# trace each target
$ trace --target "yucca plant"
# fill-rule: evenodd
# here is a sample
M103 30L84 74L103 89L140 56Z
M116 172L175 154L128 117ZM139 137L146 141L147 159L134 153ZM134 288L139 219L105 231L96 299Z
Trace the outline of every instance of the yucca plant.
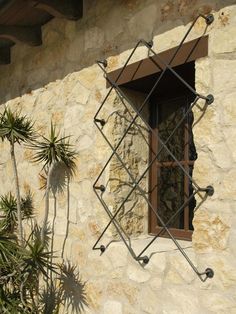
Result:
M19 184L19 180L16 161L15 154L15 143L20 144L32 141L35 137L33 126L33 122L29 118L17 111L14 112L7 108L6 108L0 116L0 136L3 141L7 140L10 145L10 153L14 175L15 188L16 192L17 206L18 233L18 237L21 244L22 245L24 241L23 236L23 231L21 209L21 201Z
M20 256L21 252L18 245L16 241L16 237L13 235L9 235L2 231L0 231L0 270L1 276L4 272L5 274L5 269L11 268L12 264L12 263L17 262Z
M67 176L70 177L74 174L76 167L75 160L76 156L76 152L73 147L70 143L70 136L61 136L59 131L56 130L56 126L51 122L50 132L48 137L42 136L42 139L35 141L31 148L36 151L32 161L38 163L43 163L43 169L46 174L45 202L45 213L42 226L42 238L44 241L45 235L45 231L47 227L48 218L49 210L49 195L52 188L52 177L58 167L61 167L62 163L65 167Z
M16 197L13 196L12 193L8 193L8 194L0 197L0 210L1 214L0 216L1 220L0 221L0 228L1 230L6 232L12 234L17 226L17 201ZM26 196L21 198L21 212L22 220L27 219L33 218L34 216L33 209L34 211L32 195L29 191Z

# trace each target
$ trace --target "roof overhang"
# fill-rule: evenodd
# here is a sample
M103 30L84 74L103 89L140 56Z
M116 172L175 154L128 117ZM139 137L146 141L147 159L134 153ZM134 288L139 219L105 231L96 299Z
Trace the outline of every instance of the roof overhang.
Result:
M63 18L71 20L76 20L82 17L83 13L83 0L20 0L0 0L0 64L10 64L10 49L15 43L20 42L32 46L37 46L42 44L41 27L43 25L54 17Z

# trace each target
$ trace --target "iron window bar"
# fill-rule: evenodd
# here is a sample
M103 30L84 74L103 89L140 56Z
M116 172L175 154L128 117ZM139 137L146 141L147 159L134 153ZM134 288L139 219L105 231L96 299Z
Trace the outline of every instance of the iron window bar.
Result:
M193 270L203 282L215 275L211 268L207 268L204 272L199 272L197 268L171 233L168 228L170 224L184 209L198 192L205 192L207 196L212 196L214 192L213 187L209 186L205 188L199 187L195 181L169 149L167 143L192 109L199 99L204 99L209 106L214 100L213 95L204 96L196 92L171 66L171 64L178 53L187 37L197 20L201 17L205 19L206 23L206 27L212 23L214 19L213 15L204 16L200 14L194 21L183 38L168 64L159 57L152 48L153 43L140 40L136 45L132 51L114 82L108 77L106 72L107 60L96 61L98 65L103 72L105 78L111 86L106 96L100 106L94 117L94 123L111 149L112 153L102 169L93 186L96 195L107 213L110 220L96 242L93 247L94 250L100 250L102 254L107 248L103 245L98 246L98 244L111 224L113 224L119 235L135 260L140 262L149 263L149 258L142 255L147 249L163 232L167 233ZM161 148L152 159L148 166L137 181L135 179L117 152L120 145L123 141L132 126L135 125L140 132L140 128L136 122L137 118L141 118L147 128L150 132L154 132L150 126L141 115L142 110L148 101L167 70L168 70L180 81L184 84L186 88L194 94L195 98L182 118L168 137L164 143L158 135L158 140L161 144ZM149 170L152 165L157 159L163 149L165 149L192 183L193 192L178 209L170 219L165 224L158 212L153 207L150 201L139 184ZM129 237L116 218L121 209L136 188L137 188L161 224L161 229L146 246L140 253L136 255L132 248ZM120 88L117 83L136 50L141 44L145 45L152 54L157 58L158 62L162 63L163 67L150 57L154 63L162 72L151 89L138 110L131 100L126 96ZM131 105L136 114L114 148L111 143L103 131L106 121L98 117L100 112L107 100L113 89L115 89L116 93L124 106L128 109L125 104L124 99ZM115 155L131 179L133 186L115 213L112 213L103 198L103 194L106 190L105 185L97 185L102 175L112 159ZM193 51L195 46L190 53L189 57ZM132 116L128 110L128 113Z

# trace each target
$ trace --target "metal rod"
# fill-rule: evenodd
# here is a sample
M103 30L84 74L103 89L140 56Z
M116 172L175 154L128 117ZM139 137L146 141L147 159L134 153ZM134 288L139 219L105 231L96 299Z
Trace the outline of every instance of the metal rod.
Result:
M138 41L138 42L132 51L130 55L123 66L120 72L115 81L116 83L120 77L123 73L126 67L133 55L136 50L141 43L141 41ZM105 102L109 96L114 87L112 85L111 87L105 98L102 102L102 103L96 113L94 117L94 121L96 119L99 113ZM97 61L97 63L102 70L103 70L103 67L101 66L101 62Z
M123 167L129 175L131 179L133 182L133 187L123 201L115 213L113 217L114 218L116 217L128 199L136 188L143 178L150 168L153 163L156 159L158 155L162 151L164 146L160 149L156 156L148 166L137 181L135 180L129 170L124 163L120 157L117 153L117 152L113 150L113 148L111 144L107 138L103 133L100 128L98 128L103 137L106 141L110 147L113 151L114 154L110 155L113 157L115 154L121 163ZM146 197L142 190L140 190L141 193L144 198L144 196ZM166 142L167 143L170 139L172 135L170 135ZM108 228L112 221L112 220L108 223L107 228ZM102 174L105 169L103 167ZM101 175L100 173L99 178ZM193 106L195 104L194 102ZM182 123L181 121L180 124ZM110 157L109 160L110 162ZM198 190L200 189L199 187Z
M158 137L159 141L162 145L161 149L165 149L176 162L186 175L188 175L192 181L197 187L197 189L191 196L177 211L169 220L166 225L152 205L144 192L139 185L139 184L143 177L141 176L137 182L117 152L120 145L131 127L135 122L138 117L141 117L145 124L150 128L149 124L145 123L144 119L140 115L143 108L151 96L167 69L171 71L196 97L194 102L187 111L190 112L190 111L199 98L205 99L208 104L212 103L214 99L212 95L204 96L199 94L184 80L174 71L170 65L176 56L186 38L190 32L199 17L202 16L206 21L207 25L211 24L214 18L212 15L207 17L201 15L195 19L195 20L186 34L171 59L170 63L166 64L155 52L152 48L152 45L143 40L139 41L133 50L127 61L114 82L108 79L107 74L106 79L111 83L111 88L101 105L94 118L96 125L112 150L112 154L95 183L96 183L100 177L113 156L115 155L127 172L133 182L133 187L114 215L110 211L105 202L96 191L97 188L103 193L105 190L101 188L103 186L97 187L94 183L94 189L96 194L111 220L104 230L101 236L103 235L111 223L113 223L118 233L133 257L137 260L143 260L144 262L149 258L141 256L144 252L158 236L160 234L164 231L166 232L175 244L192 268L202 281L204 281L208 278L213 278L214 272L209 268L202 273L199 272L188 256L171 233L167 227L170 222L181 212L186 205L194 196L194 195L200 191L204 191L209 195L213 195L214 189L210 186L204 189L199 187L193 180L168 148L166 145L167 141L165 143ZM105 135L96 123L97 122L103 126L103 120L96 118L101 109L111 92L113 88L122 95L122 92L119 88L116 83L140 43L142 43L156 56L159 61L163 63L165 67L152 88L146 97L138 112L133 104L132 106L136 113L136 114L118 143L115 148L112 145ZM130 195L136 188L138 189L161 224L163 228L137 257L131 247L126 242L122 234L124 230L120 231L121 225L114 219L118 213L120 208L124 205ZM167 140L171 138L181 123L172 131ZM160 149L151 162L154 162L161 150ZM99 66L106 75L106 72L101 66L101 62L97 62ZM150 167L145 170L144 176ZM121 96L121 102L125 105L122 98ZM160 68L160 67L154 59L156 65ZM183 117L183 122L187 114L187 113ZM207 277L202 278L203 274ZM125 95L122 96L127 100ZM98 240L94 247L95 247L99 240ZM140 131L139 126L138 129Z
M125 137L131 127L135 122L138 117L141 117L142 120L146 126L149 130L151 132L155 135L153 130L150 126L140 115L141 112L143 108L143 106L140 107L138 111L137 109L133 103L123 92L116 83L112 82L109 80L119 92L125 100L131 104L133 109L136 113L135 117L134 117L129 126L126 130L118 143L114 149L113 147L113 153L115 153L119 147L121 143ZM188 177L194 185L198 188L200 188L197 184L193 178L191 178L184 168L172 153L165 144L160 138L158 135L158 139L160 143L166 150L178 165L181 169ZM194 105L197 101L199 96L196 96L196 97L193 103ZM157 157L154 157L154 162L156 158ZM111 157L112 158L114 154L112 154Z
M131 246L128 245L121 232L119 228L123 228L117 223L116 225L116 223L113 219L113 224L117 231L120 237L123 241L128 249L132 256L137 260L137 256L136 255L132 249ZM100 196L95 192L98 198L103 206L109 217L110 217L110 212L106 204ZM95 248L95 244L94 247L92 248ZM99 241L95 242L98 243L98 242Z
M109 209L107 205L106 206L106 202L101 198L103 197L100 197L98 193L95 190L95 193L98 198L103 206L104 207L105 205L105 209L110 219L112 218L112 214ZM128 235L127 235L125 231L122 227L123 226L120 226L118 222L114 219L116 225L118 225L118 226L124 234L129 242L130 244L130 239ZM95 248L101 238L104 234L106 232L103 232L102 234L94 245L93 248ZM106 227L106 230L105 231L108 229Z
M188 199L176 212L166 223L166 227L179 215L188 204L198 192L198 190L193 193L192 194ZM138 255L139 256L141 256L148 248L161 234L164 230L164 228L162 228L153 238L149 243Z

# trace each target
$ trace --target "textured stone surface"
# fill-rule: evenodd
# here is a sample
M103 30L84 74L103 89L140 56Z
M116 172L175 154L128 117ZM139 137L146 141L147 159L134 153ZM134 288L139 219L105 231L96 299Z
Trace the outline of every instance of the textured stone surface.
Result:
M235 40L236 14L235 1L191 1L129 0L105 1L85 1L84 18L78 21L54 19L42 27L43 43L41 47L30 48L18 44L12 47L12 64L0 68L0 111L6 105L14 109L19 109L33 118L37 129L43 135L47 134L51 119L68 134L72 135L71 139L78 153L77 172L67 191L57 196L56 203L51 194L49 220L54 225L55 238L54 249L59 255L65 239L64 257L77 264L86 287L85 292L88 305L83 312L91 314L161 314L236 313L235 291L236 287L236 245L236 206L236 92L236 44ZM108 217L94 194L92 187L111 151L93 123L94 116L107 92L105 78L94 60L107 58L109 72L124 65L132 49L140 37L154 41L154 49L159 52L177 45L198 13L209 14L214 13L215 21L207 30L209 37L209 56L195 61L195 88L202 95L214 94L215 102L207 108L202 100L194 108L194 139L198 154L193 173L194 179L202 188L210 184L216 189L213 197L205 199L203 194L196 196L199 207L194 216L194 230L192 243L180 242L197 269L202 271L211 266L215 273L214 279L202 283L172 242L167 239L159 239L144 252L151 257L149 264L143 267L133 260L124 244L118 241L117 232L112 226L98 244L107 245L107 249L100 257L100 251L92 251L93 246L108 221ZM125 230L132 237L132 247L137 254L147 245L152 237L148 236L148 207L136 189L122 208L117 217ZM129 135L117 151L136 180L143 173L148 161L148 134L141 119L137 123L142 129L142 137L135 125L129 130ZM133 186L131 180L117 158L113 158L100 180L99 184L105 184L107 189L103 196L112 212L116 212ZM38 177L41 167L30 163L32 152L28 149L16 147L22 194L30 187L34 195L38 221L42 221L44 210L44 193L40 188L43 182ZM129 105L131 116L113 91L99 114L107 122L103 129L113 145L118 144L134 114ZM12 191L12 172L8 145L0 142L0 194ZM205 22L200 18L186 40L197 38L204 32ZM145 95L125 90L127 96L139 107ZM147 48L140 46L130 62L148 57ZM143 190L148 192L148 178L146 175L141 183ZM146 107L142 116L148 120ZM55 219L54 208L57 215Z

